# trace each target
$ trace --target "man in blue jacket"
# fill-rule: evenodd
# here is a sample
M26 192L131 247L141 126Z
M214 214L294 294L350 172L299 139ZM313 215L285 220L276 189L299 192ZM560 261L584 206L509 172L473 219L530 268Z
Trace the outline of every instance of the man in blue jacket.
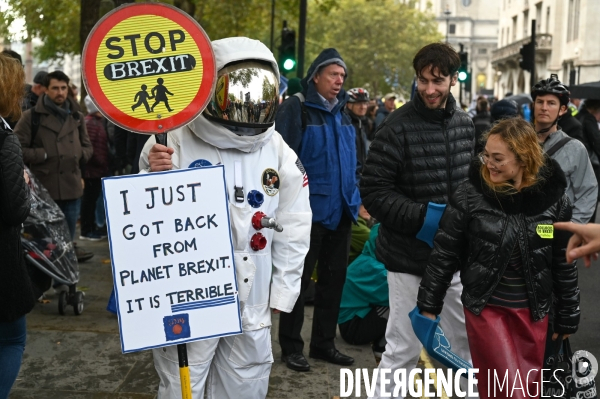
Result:
M305 168L310 184L310 202L313 213L310 248L305 260L300 295L292 312L280 314L279 341L282 348L282 359L291 370L308 371L310 366L303 354L304 343L300 335L304 317L304 295L316 263L318 279L315 288L314 313L309 356L336 364L351 365L354 359L339 352L335 347L336 329L350 246L351 224L356 221L361 200L356 182L356 154L355 133L349 117L342 111L348 99L348 95L342 87L347 73L346 65L337 51L331 48L322 51L309 68L306 77L301 81L302 91L283 102L277 113L275 125L287 143L299 156L298 168Z

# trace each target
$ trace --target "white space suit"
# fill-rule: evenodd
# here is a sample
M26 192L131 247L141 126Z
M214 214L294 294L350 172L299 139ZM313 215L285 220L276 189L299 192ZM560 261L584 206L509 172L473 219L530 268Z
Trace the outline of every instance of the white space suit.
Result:
M272 124L264 132L254 135L239 135L220 123L201 115L187 126L168 133L167 145L175 150L172 158L173 168L177 169L212 164L223 164L225 168L235 260L243 328L243 334L187 344L193 398L203 398L205 386L209 398L264 398L267 393L269 376L273 359L271 347L271 308L290 313L299 294L304 259L308 251L312 216L309 201L308 181L296 154L290 149ZM259 41L238 37L219 40L212 42L219 77L227 64L239 65L240 61L257 60L271 64L274 78L279 79L277 64L271 52ZM153 350L155 366L160 377L159 398L181 399L177 348L173 346ZM283 227L282 233L265 227L258 232L252 225L252 217L258 210L273 218ZM275 110L262 108L259 101L252 112L230 107L235 114L230 117L237 120L248 112L254 121L267 119L267 113ZM140 170L149 170L148 154L156 140L150 137L143 150L140 159ZM218 106L219 98L215 97L210 106ZM250 201L248 195L252 192L257 197ZM263 239L252 241L261 232ZM252 123L237 123L248 127ZM227 104L220 108L226 110Z

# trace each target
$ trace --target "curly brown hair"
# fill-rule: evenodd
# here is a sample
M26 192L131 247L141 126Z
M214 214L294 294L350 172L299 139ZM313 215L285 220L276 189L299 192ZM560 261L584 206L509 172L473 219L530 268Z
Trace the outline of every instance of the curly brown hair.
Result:
M21 104L24 93L24 85L25 77L22 65L16 60L0 53L0 93L3 93L0 97L0 115L4 117L8 117L16 121L21 115Z
M420 49L413 59L413 67L417 76L420 77L423 71L428 68L430 73L435 76L435 70L442 76L452 76L457 73L461 63L460 57L453 47L446 43L431 43Z
M495 124L488 133L483 136L483 141L486 142L491 135L498 135L503 142L507 144L511 152L515 154L516 160L523 163L523 173L521 185L518 190L535 185L543 178L540 174L540 170L546 161L546 156L538 142L537 135L532 125L528 122L520 118L504 119ZM509 194L517 192L515 187L508 182L494 183L490 178L490 173L485 164L482 164L480 170L483 179L488 187L498 193Z

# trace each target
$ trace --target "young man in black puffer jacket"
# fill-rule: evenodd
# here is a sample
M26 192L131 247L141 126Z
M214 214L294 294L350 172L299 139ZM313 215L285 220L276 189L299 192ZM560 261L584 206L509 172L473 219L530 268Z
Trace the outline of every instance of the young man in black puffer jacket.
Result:
M390 297L390 314L386 335L387 345L379 367L383 369L406 369L407 374L416 366L422 347L407 320L407 314L413 309L419 286L432 246L432 240L445 205L457 186L467 178L475 131L471 118L458 107L450 91L457 81L457 71L460 65L459 56L451 46L441 43L435 43L426 46L419 51L412 62L418 79L417 96L385 119L371 145L361 180L361 197L368 212L381 223L376 248L377 259L387 266ZM452 345L453 351L469 362L470 356L464 323L464 314L460 298L462 287L457 274L448 291L442 326ZM375 397L379 397L380 382L376 382ZM385 390L394 391L393 382Z

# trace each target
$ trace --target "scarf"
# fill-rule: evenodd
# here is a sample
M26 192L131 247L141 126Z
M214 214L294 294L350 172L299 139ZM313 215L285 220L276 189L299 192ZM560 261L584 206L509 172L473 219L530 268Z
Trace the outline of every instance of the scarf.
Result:
M70 108L70 104L68 99L63 102L62 106L56 105L47 95L43 97L44 105L50 112L60 120L60 122L64 124L66 120L71 113Z

